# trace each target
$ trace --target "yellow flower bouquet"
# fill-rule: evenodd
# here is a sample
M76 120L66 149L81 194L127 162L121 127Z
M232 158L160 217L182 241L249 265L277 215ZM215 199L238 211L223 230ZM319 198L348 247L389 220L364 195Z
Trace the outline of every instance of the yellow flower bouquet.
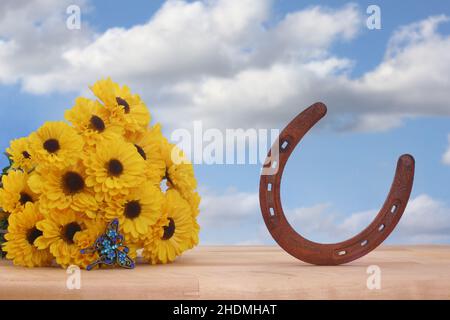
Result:
M112 265L126 255L128 260L136 259L137 251L142 251L143 260L153 264L171 262L184 252L198 244L199 226L197 222L200 198L196 190L196 181L192 165L181 150L169 142L162 134L160 124L150 126L150 113L139 95L131 93L128 87L119 85L108 79L96 82L91 88L98 101L81 97L76 99L74 107L65 113L66 122L48 122L28 137L14 140L6 151L12 165L2 175L0 190L0 205L4 228L2 251L14 264L27 267L48 266L55 262L62 267L73 265L89 269L97 265Z

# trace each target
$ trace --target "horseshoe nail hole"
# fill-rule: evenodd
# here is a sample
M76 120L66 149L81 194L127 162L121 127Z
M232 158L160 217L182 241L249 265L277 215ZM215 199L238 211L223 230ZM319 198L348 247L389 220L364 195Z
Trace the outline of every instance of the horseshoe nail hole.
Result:
M267 190L270 191L272 191L272 183L269 183L267 186Z
M378 231L380 231L380 232L384 230L385 226L386 225L382 224L378 227Z
M285 140L286 141L283 141L281 145L281 149L284 150L288 147L289 143L289 142Z
M270 207L269 210L271 216L275 216L274 208Z
M339 256L343 256L347 254L348 253L344 250L340 251L336 254Z
M391 208L391 213L394 213L392 214L396 213L396 212L398 208L398 207L395 203Z
M368 240L363 240L365 241L362 241L360 245L363 247L367 245L368 244Z

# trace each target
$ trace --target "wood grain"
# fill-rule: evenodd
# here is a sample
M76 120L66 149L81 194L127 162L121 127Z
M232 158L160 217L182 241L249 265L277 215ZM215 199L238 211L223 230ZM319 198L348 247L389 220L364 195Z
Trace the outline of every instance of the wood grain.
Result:
M14 266L8 261L0 261L0 299L450 299L450 246L383 246L363 258L346 265L328 267L307 265L290 256L278 247L214 247L198 247L187 253L175 263L164 266L153 266L139 263L135 270L114 269L88 272L81 271L81 290L68 290L66 286L67 275L65 270L56 268L42 268L28 269ZM381 290L368 290L366 283L368 276L366 268L372 264L381 267Z

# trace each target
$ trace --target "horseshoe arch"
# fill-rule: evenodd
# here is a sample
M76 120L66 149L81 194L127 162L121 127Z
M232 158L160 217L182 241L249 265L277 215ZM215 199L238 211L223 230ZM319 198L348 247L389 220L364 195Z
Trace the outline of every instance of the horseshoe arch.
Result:
M269 152L260 179L260 190L259 194L261 210L265 223L274 240L287 252L298 259L311 264L322 265L337 265L347 263L366 255L377 247L387 238L397 225L407 205L413 185L415 165L415 159L410 155L406 154L401 156L398 161L395 176L388 195L381 209L376 217L365 229L355 236L339 243L325 244L313 242L301 236L288 222L282 208L280 193L280 186L284 168L292 152L303 137L319 120L325 116L327 109L325 105L319 102L306 109L293 119L283 130ZM278 160L272 160L273 151L278 149ZM274 173L265 173L264 171L274 167L278 170Z

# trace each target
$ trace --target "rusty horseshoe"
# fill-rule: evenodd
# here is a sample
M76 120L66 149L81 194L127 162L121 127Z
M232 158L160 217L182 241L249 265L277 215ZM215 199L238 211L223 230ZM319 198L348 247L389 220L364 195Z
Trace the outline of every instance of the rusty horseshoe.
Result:
M324 244L313 242L303 237L294 230L287 220L283 211L280 196L280 184L284 168L292 152L303 137L319 120L325 116L327 109L323 103L315 103L295 117L280 134L268 154L260 180L260 206L265 223L275 241L287 252L298 259L311 264L322 265L337 265L347 263L368 254L383 242L394 229L401 217L407 205L413 185L415 165L415 159L410 155L402 155L398 161L395 176L385 203L373 221L365 229L355 236L342 242L331 244ZM264 173L265 169L277 167L273 173ZM273 157L275 148L279 157Z

